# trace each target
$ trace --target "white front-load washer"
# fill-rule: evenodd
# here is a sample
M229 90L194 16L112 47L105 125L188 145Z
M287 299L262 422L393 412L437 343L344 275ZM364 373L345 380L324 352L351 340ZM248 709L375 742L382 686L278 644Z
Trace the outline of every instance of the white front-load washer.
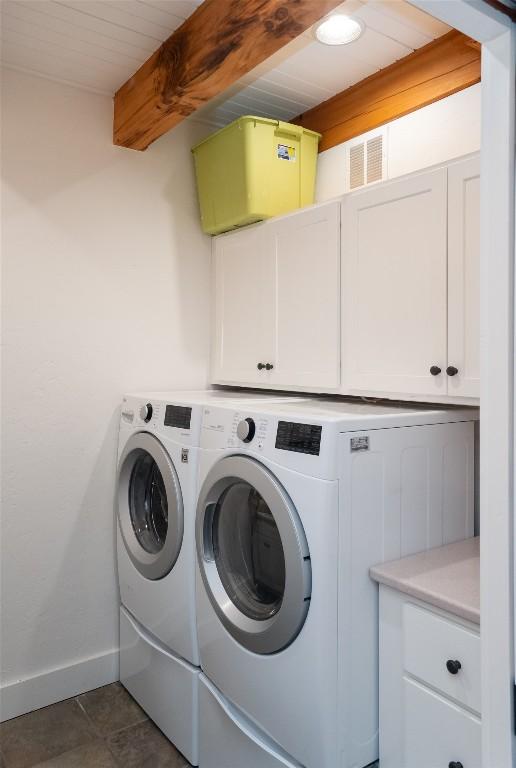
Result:
M198 450L203 407L207 403L247 403L282 399L274 395L224 390L135 394L124 397L121 410L118 456L117 505L117 553L120 594L120 679L147 713L193 765L198 764L198 652L195 603L195 538L194 533L197 484Z
M245 768L276 768L301 765L307 768L353 768L367 765L378 758L378 661L377 590L367 573L372 565L473 535L474 451L475 410L443 410L314 400L295 404L271 404L254 408L205 407L201 437L196 537L198 559L197 614L201 667L200 732L200 764L202 768L236 768L234 749Z

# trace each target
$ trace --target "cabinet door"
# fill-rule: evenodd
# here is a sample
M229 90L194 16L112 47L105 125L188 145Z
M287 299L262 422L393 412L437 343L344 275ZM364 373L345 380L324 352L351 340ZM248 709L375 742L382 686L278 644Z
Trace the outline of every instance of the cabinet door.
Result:
M346 391L353 393L403 393L428 396L447 394L447 329L447 169L440 169L347 196L343 204L342 231L343 265L343 382ZM430 369L434 366L442 372L432 376Z
M272 359L274 328L274 261L270 238L264 225L259 225L233 233L215 239L213 253L213 298L212 381L219 383L266 383L265 370L259 371L257 367L258 363L267 363Z
M480 186L480 157L474 157L452 165L448 170L448 366L459 371L455 376L448 376L448 394L466 397L480 397L480 391Z
M275 245L275 341L274 368L270 376L271 386L297 386L328 391L338 389L340 380L340 203L335 202L271 222Z
M401 768L445 768L454 763L460 763L466 768L481 768L481 723L479 718L409 678L404 677L403 681L404 703L404 758L399 764Z

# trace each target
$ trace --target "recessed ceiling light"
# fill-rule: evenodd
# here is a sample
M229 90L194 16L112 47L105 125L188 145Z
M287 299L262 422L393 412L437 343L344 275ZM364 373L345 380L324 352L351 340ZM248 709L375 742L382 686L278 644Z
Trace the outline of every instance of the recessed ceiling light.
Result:
M327 45L341 45L350 43L357 39L362 33L364 29L364 25L360 21L343 14L332 14L321 21L315 29L315 35L318 41Z

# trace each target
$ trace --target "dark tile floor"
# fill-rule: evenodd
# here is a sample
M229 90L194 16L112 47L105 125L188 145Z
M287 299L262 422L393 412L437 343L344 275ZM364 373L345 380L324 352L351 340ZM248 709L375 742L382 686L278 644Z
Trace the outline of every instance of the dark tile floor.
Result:
M115 683L0 724L0 768L186 768L190 765L177 751L149 719L143 711L119 683Z

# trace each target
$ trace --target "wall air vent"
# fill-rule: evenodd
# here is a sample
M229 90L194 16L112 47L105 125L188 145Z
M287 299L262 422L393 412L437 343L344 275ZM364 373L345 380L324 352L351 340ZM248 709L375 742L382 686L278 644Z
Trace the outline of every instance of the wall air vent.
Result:
M383 131L367 138L362 137L359 139L350 141L348 145L348 191L354 190L369 184L384 180L387 176L386 167L386 132Z
M361 143L349 148L349 185L350 189L355 189L364 185L365 181L364 167L365 153L365 143Z
M378 181L383 180L383 136L381 135L373 138L367 141L367 174L366 178L368 184Z

